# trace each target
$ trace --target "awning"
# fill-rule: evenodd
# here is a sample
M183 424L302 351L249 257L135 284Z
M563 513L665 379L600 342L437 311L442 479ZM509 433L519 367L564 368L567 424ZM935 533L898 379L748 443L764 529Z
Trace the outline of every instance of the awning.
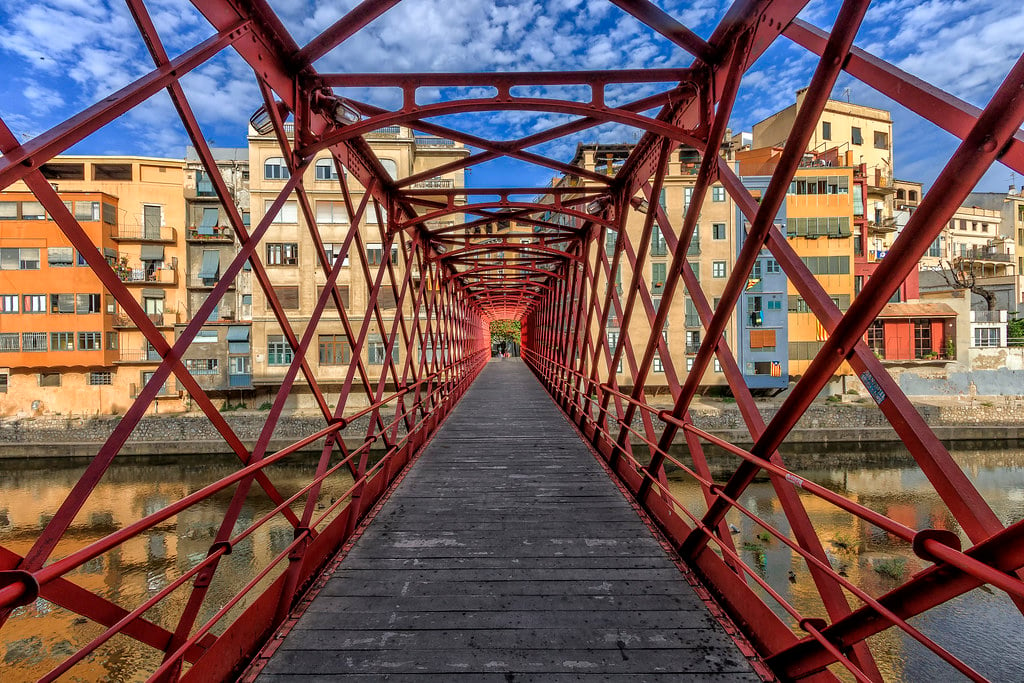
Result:
M164 261L164 245L142 245L141 248L140 259L143 261Z
M158 289L152 289L144 288L142 291L142 298L158 298L162 299L165 298L165 294L164 290Z
M115 249L111 248L103 248L103 252L105 257L112 258L117 258L117 253Z
M197 230L198 234L203 235L214 235L214 228L217 224L219 215L219 210L215 207L207 207L203 209L203 214L201 222Z
M250 326L229 326L227 334L227 342L249 342Z
M888 303L878 315L878 318L894 319L903 318L933 318L956 317L957 313L952 307L944 303Z
M220 271L220 259L218 250L204 250L201 267L197 276L203 280L214 280L219 279Z

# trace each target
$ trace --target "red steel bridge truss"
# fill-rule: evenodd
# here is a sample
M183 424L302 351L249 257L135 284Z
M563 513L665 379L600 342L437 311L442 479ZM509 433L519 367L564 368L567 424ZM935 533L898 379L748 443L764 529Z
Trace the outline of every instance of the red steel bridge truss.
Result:
M693 58L687 68L574 72L319 74L311 64L396 5L398 0L364 0L304 47L297 44L264 0L205 0L193 3L214 29L211 36L177 57L168 56L143 0L127 0L155 66L150 73L43 134L21 143L0 121L0 189L24 181L164 360L25 555L0 546L0 625L19 605L45 600L95 623L97 635L44 677L49 681L76 667L116 636L158 656L148 675L159 680L213 680L239 673L279 627L318 575L458 401L490 356L489 320L521 319L526 363L772 670L782 678L881 680L868 639L886 629L898 629L969 679L985 678L909 623L913 617L987 584L1024 610L1024 520L1004 525L861 338L870 324L982 175L996 160L1024 174L1024 57L981 110L852 46L869 0L845 0L830 33L796 18L806 1L737 0L707 41L647 0L610 0ZM242 249L173 345L158 331L38 170L41 165L165 89L240 239ZM886 257L843 314L772 224L833 86L843 70L961 141ZM948 531L908 526L788 471L780 451L794 426L843 360L876 385L879 407L961 528L965 539ZM172 373L239 459L237 471L68 555L54 552L164 383ZM246 447L180 359L247 260L294 353L259 438ZM717 153L703 154L690 205L680 223L667 215L657 202L672 152L680 145L718 151L744 74L765 50L779 39L797 43L818 59L809 87L771 183L756 201ZM291 174L269 213L250 229L237 211L179 79L225 50L235 50L252 68ZM762 248L768 248L829 334L823 347L770 422L759 414L723 332ZM75 569L223 491L231 498L206 557L140 604L119 604L75 584ZM833 569L803 503L810 496L907 545L930 565L883 594L872 594ZM297 330L275 295L257 247L287 198L297 198L327 283L304 330ZM364 313L347 312L336 286L342 259L328 259L303 181L303 169L328 149L340 173L367 190L358 203L340 182L352 224L340 252L354 251L353 276L364 278L370 299ZM750 224L718 306L713 309L685 257L710 183L721 182ZM663 233L672 257L661 297L686 289L706 332L689 372L674 366L662 334L629 335L630 321L646 321L648 330L663 330L670 307L655 308L643 273L655 221ZM799 610L742 560L723 518L737 510L804 560L813 580L818 608ZM468 157L395 181L388 175L362 135L396 124L463 143L474 151ZM613 121L644 132L615 176L599 174L528 150ZM273 517L288 520L295 539L230 598L213 604L208 589L225 554ZM528 162L576 179L558 188L413 189L418 182L502 157ZM702 375L717 358L754 444L742 449L694 426L688 412ZM353 351L340 398L332 407L305 358L324 310L337 311ZM571 121L519 139L498 141L436 123L438 116L511 110L567 114ZM270 438L297 383L306 383L322 415L323 427L272 452ZM320 462L299 491L281 491L267 467L324 438ZM769 477L789 528L781 531L740 502L744 491L758 475ZM664 465L671 464L700 484L708 506L696 513L677 501L665 486ZM386 347L404 350L373 379L361 357L373 324L384 330ZM392 110L340 99L332 88L398 88L403 104ZM375 211L385 255L397 245L398 263L368 264L358 224ZM667 411L652 408L645 387L657 354L675 405ZM660 93L616 105L605 100L609 85L672 83ZM237 525L242 504L255 485L277 506L248 525ZM512 93L523 86L584 86L589 98L536 98ZM703 450L710 443L736 456L735 471L715 482ZM355 483L325 511L315 505L323 482L343 474ZM184 595L172 624L160 623L146 613L173 594ZM418 103L420 88L493 93ZM492 234L471 229L511 218L524 231ZM639 240L623 229L631 211L646 211ZM625 261L633 274L620 292L610 276ZM603 333L610 316L620 321L621 335L612 347ZM685 439L690 457L679 459L668 451L677 435ZM613 371L624 359L630 387L620 388ZM350 433L356 416L370 419L364 436ZM381 293L393 295L398 307L384 316ZM443 229L432 222L458 215L462 221ZM358 396L367 406L354 415L346 407ZM291 116L295 135L286 134L282 118ZM615 250L604 249L611 230Z

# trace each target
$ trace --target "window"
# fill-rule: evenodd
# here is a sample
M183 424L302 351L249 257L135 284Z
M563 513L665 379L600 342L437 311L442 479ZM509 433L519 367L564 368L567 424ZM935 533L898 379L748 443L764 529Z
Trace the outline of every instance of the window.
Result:
M726 277L726 261L713 261L712 268L712 274L713 278L722 278Z
M686 367L687 371L691 371L693 368L694 362L694 358L692 357L687 357L686 362Z
M112 350L118 349L118 332L106 332L107 340L107 349Z
M19 313L19 298L17 294L12 294L10 295L0 295L0 313Z
M0 374L0 393L8 393L9 375L6 371Z
M651 278L652 290L657 293L662 291L663 289L666 277L666 269L667 265L664 263L651 263L652 274Z
M800 257L811 273L817 275L842 274L850 274L850 268L849 257L845 256L822 256L818 257Z
M74 262L74 250L70 247L51 247L47 249L48 266L52 268L61 267L71 267Z
M101 332L78 332L78 350L101 350L102 348Z
M726 224L722 223L714 223L712 226L712 236L713 240L726 240Z
M852 144L857 145L862 145L863 141L862 132L860 127L851 127L851 140Z
M992 328L979 327L974 330L974 347L996 347L1000 346L1000 332L999 328L992 327Z
M664 373L664 367L662 363L658 354L654 355L652 367L653 372L658 373Z
M914 320L914 351L916 359L920 359L933 353L932 346L932 342L931 325L930 320Z
M18 220L18 202L4 201L0 203L0 220Z
M184 359L185 368L194 376L203 375L215 375L219 374L219 360L214 358L209 359Z
M766 273L771 274L776 274L781 273L781 267L775 259L764 259L764 269Z
M613 256L618 233L613 230L606 230L605 237L605 247L606 255Z
M92 314L101 312L101 298L99 294L78 294L76 297L76 312L79 314Z
M850 177L844 175L840 176L802 176L794 180L790 186L789 194L804 195L845 195L849 194Z
M46 313L46 294L27 294L22 296L22 313Z
M378 222L377 212L376 208L379 206L375 199L365 208L364 213L364 220L366 224L377 224ZM382 207L380 210L381 217L385 224L387 223L387 213Z
M367 343L368 351L368 363L371 365L384 365L386 358L386 346L383 340L374 340ZM398 362L398 349L397 346L393 349L394 362Z
M656 223L653 227L651 239L651 256L667 256L667 244L659 226Z
M61 376L59 372L55 372L53 373L40 373L38 376L38 386L43 387L61 387Z
M11 352L20 350L20 337L18 333L0 333L0 352Z
M822 139L827 140L831 140L831 133L832 135L831 127L831 123L823 120L822 125Z
M884 338L884 327L882 321L876 320L869 326L867 333L867 343L871 350L878 356L884 358L885 349Z
M341 365L350 363L350 348L347 339L342 335L320 335L318 338L319 354L319 365Z
M331 158L326 158L317 160L315 166L315 179L323 181L338 180L335 164Z
M344 245L340 243L325 243L324 245L328 262L333 265L336 259L341 253L341 249ZM347 253L346 253L343 258L342 266L345 267L349 266L349 259Z
M398 179L398 169L397 164L394 160L386 158L382 158L380 161L386 172L390 175L392 179Z
M819 237L842 238L851 236L850 221L849 216L835 216L829 217L822 216L818 217L798 217L790 218L787 225L787 232L789 236L815 238Z
M142 302L145 312L148 316L159 316L163 315L164 309L164 299L161 297L153 297L143 296Z
M749 345L752 350L765 351L774 351L776 346L776 331L773 329L765 330L750 330L749 335Z
M290 365L293 358L293 352L284 335L268 335L267 342L268 365L277 366Z
M316 201L316 219L318 224L347 224L349 219L345 204L343 201Z
M298 243L267 243L266 259L267 265L273 265L296 266L298 259Z
M714 373L715 372L722 372L721 364L717 358L715 358L713 364Z
M888 141L888 134L885 132L879 132L875 131L874 134L874 148L886 150L889 146Z
M47 351L47 341L45 332L27 332L22 334L22 350L28 352L43 352Z
M684 213L688 208L692 200L693 188L692 186L688 187L684 187L683 193L684 199L684 204L683 209Z
M725 202L725 190L723 186L716 185L712 187L712 201L718 203Z
M50 313L75 313L75 295L69 293L65 294L50 294Z
M80 221L100 221L100 202L76 201L74 204L74 217Z
M688 330L685 337L686 343L685 352L689 354L695 354L698 352L701 342L701 331Z
M296 201L285 201L278 212L272 220L272 224L297 224L298 220L298 205ZM264 205L264 213L268 215L272 211L274 202L271 200L265 200Z
M264 163L264 171L265 179L281 180L290 178L290 173L283 157L270 157Z
M299 286L275 286L273 290L283 310L297 310L299 307Z
M378 265L382 262L383 256L383 246L379 243L366 243L367 261L369 265Z
M38 270L40 267L40 248L0 248L0 270Z
M112 385L112 373L109 371L94 371L89 373L88 378L88 384L93 386L108 385Z

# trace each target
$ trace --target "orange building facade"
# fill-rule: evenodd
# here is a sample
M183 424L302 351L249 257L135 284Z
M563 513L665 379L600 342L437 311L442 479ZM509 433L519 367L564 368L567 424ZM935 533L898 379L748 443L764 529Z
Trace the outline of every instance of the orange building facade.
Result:
M19 183L0 195L0 416L73 415L122 413L156 370L161 358L127 316L60 229L27 188ZM40 168L89 237L168 341L173 342L173 324L186 316L178 255L183 252L184 202L182 192L183 161L128 157L59 157ZM169 412L184 408L173 378L164 387L150 411Z

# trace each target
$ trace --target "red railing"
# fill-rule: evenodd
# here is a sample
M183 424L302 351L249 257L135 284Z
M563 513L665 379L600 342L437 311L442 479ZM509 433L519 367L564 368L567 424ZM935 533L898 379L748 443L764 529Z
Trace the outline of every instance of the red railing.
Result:
M118 329L131 323L154 350L134 400L67 496L21 553L0 544L0 637L17 608L41 599L100 627L59 661L16 662L18 677L74 675L116 635L158 661L142 673L156 680L219 680L238 675L272 637L319 573L462 397L488 357L487 322L521 320L523 357L560 406L778 677L881 679L870 638L887 629L898 630L969 679L982 676L915 626L912 619L983 585L1004 591L1014 610L1024 609L1024 521L1001 521L863 341L867 327L995 160L1024 174L1024 59L1018 60L982 111L852 46L869 1L845 0L829 33L795 18L804 3L739 0L707 41L646 0L621 0L614 3L686 54L687 68L485 73L320 74L312 64L397 3L367 0L300 49L265 3L208 0L193 3L213 28L209 38L171 59L142 0L127 1L155 69L41 135L23 141L0 121L0 189L23 181L119 306ZM240 249L171 341L139 304L138 277L112 266L42 171L44 165L165 89L183 126ZM836 82L844 71L963 141L847 311L841 312L774 223ZM912 527L805 478L786 466L781 453L793 428L842 362L857 374L963 533ZM64 550L74 520L169 381L205 416L240 463L233 473L84 545ZM266 302L267 320L292 351L255 442L248 447L185 366L185 353L231 288L250 280ZM254 70L263 106L250 120L286 167L262 218L247 226L179 80L230 48ZM767 249L828 337L772 419L764 421L727 338L763 249ZM743 75L782 36L819 60L769 182L754 196L720 152ZM81 583L74 571L220 494L230 497L205 557L144 598L125 606ZM812 498L906 546L928 566L879 596L833 568L804 503ZM749 226L713 306L687 256L699 255L696 227L710 187L716 183ZM798 606L745 560L728 527L727 513L744 517L805 563L813 584L813 606ZM314 301L299 300L266 267L264 239L285 203L294 201L296 216L273 226L276 235L290 226L326 282ZM689 410L715 360L734 398L753 446L741 448L693 424ZM258 530L283 519L293 530L293 541L257 566L228 597L208 592L224 557ZM586 167L543 155L546 143L576 144L577 136L607 123L629 126L644 133L630 149ZM434 181L501 157L563 175L555 186L464 188ZM470 134L444 124L478 113L519 110L570 119L517 140L486 130ZM404 169L393 179L364 138L415 130L407 142L447 161ZM329 392L309 358L327 310L351 357ZM291 397L307 395L323 425L273 452L269 446ZM279 491L271 467L308 447L321 450L315 471L292 495ZM662 332L684 293L703 334L675 358ZM326 164L337 181L330 231L320 232L314 200L305 187ZM750 509L742 496L757 476L768 476L785 527ZM659 199L670 168L693 190L681 221L671 219ZM337 97L333 90L402 89L401 106L392 110ZM686 504L668 485L667 465L699 486L705 506ZM255 483L273 504L252 523L238 526L246 496ZM669 258L652 292L648 267L655 221ZM727 480L716 481L704 452L711 445L736 458ZM638 86L650 96L613 104L608 89ZM654 370L673 401L670 411L653 406ZM344 494L318 510L321 488L342 481ZM344 266L352 299L359 307L346 306L336 284ZM147 614L178 599L165 623ZM681 143L689 148L685 166L670 163ZM372 242L375 254L398 254L380 264L366 256ZM163 271L168 286L180 282L175 268ZM368 368L369 344L383 365ZM605 333L611 321L617 329L614 345ZM670 450L682 442L690 461Z

